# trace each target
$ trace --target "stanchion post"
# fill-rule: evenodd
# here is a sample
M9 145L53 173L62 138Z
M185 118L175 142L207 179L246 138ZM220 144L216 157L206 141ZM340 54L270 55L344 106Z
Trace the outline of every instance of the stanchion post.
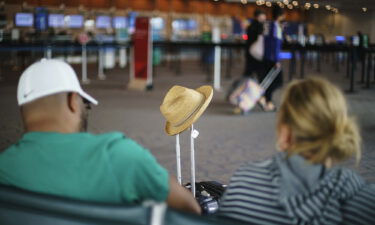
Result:
M320 73L321 71L321 60L322 56L321 58L321 53L319 49L317 52L317 72Z
M232 61L233 57L232 50L229 46L227 49L228 57L226 65L226 76L224 76L228 79L232 78L231 77L231 73Z
M368 66L366 79L366 83L365 88L370 88L370 75L372 67L372 54L370 51L368 54L368 63L367 67Z
M45 56L47 59L51 59L52 57L52 48L49 44L46 48L46 51Z
M104 73L104 62L103 57L104 57L103 53L103 49L101 43L98 48L98 77L100 80L104 80L106 79L106 75Z
M303 78L304 78L305 72L305 55L306 53L304 49L302 48L300 51L301 60L300 63L301 61L300 66L300 77Z
M349 93L353 93L354 91L354 79L355 67L353 66L351 67L350 82L350 86ZM351 54L352 52L351 57L351 61L354 65L356 58L355 60L354 49L350 50L352 51Z
M213 43L215 43L216 44L214 49L214 86L215 90L219 91L221 88L221 46L217 44L221 43L220 42L220 30L218 26L216 26L215 28L214 26L212 37Z
M361 54L361 61L362 67L361 78L360 83L362 83L362 85L365 81L366 65L366 52L364 52L362 56Z
M125 68L127 64L127 59L126 48L123 46L121 46L119 50L119 64L120 68Z
M90 81L87 76L87 51L86 44L82 44L82 83L86 84L90 83Z
M350 66L351 61L350 63L351 59L350 61L351 56L350 49L348 49L347 52L347 66L346 77L349 77L350 75L350 68L351 64Z

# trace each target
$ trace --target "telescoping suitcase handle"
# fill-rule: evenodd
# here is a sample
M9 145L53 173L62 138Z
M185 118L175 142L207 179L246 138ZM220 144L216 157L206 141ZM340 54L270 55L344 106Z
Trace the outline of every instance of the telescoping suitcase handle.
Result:
M271 84L275 79L281 70L281 68L276 66L274 66L268 73L266 76L260 84L260 86L264 89L262 90L267 90Z

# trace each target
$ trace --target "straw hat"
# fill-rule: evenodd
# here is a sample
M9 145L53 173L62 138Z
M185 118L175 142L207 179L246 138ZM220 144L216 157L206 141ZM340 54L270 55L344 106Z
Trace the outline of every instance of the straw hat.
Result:
M168 135L175 135L182 132L188 128L194 123L195 123L205 110L209 104L212 98L213 94L213 90L211 86L202 86L195 90L176 85L171 88L166 95L161 106L160 105L160 110L163 115L167 120L165 130Z

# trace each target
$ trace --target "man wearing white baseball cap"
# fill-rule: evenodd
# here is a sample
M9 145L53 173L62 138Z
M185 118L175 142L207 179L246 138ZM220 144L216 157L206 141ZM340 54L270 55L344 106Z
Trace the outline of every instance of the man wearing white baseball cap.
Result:
M21 139L0 154L0 183L19 187L32 191L92 201L116 203L120 202L133 203L138 203L145 200L166 201L169 206L183 210L200 213L200 208L190 192L180 186L175 178L171 177L165 169L159 165L150 152L139 145L134 141L117 132L95 135L86 132L88 111L90 104L98 105L97 101L82 90L75 73L71 66L62 61L51 59L44 59L33 64L24 71L19 81L17 97L25 127L25 133Z

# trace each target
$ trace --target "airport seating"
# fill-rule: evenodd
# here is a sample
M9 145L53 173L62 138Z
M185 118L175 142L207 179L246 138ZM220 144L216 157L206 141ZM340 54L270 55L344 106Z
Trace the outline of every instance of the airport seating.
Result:
M26 225L117 225L178 225L190 224L199 225L211 225L215 224L232 225L241 224L230 221L219 220L215 217L199 216L187 213L180 212L173 209L169 208L164 204L157 203L137 205L109 204L88 202L32 192L9 186L0 185L0 225L17 225L21 224Z

